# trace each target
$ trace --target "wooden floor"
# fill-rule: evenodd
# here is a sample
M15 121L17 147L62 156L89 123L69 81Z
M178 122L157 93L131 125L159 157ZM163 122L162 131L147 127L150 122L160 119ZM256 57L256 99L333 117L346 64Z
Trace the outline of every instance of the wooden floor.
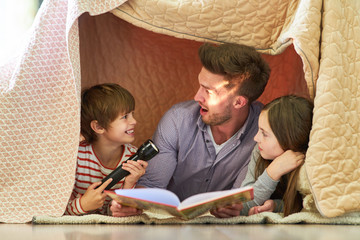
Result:
M20 239L29 240L112 240L139 240L143 239L158 240L198 240L207 239L226 240L230 239L253 240L333 240L360 240L360 226L352 225L313 225L307 224L287 225L269 225L261 224L253 225L249 224L243 225L106 225L102 224L92 225L42 225L20 224L0 224L0 240Z

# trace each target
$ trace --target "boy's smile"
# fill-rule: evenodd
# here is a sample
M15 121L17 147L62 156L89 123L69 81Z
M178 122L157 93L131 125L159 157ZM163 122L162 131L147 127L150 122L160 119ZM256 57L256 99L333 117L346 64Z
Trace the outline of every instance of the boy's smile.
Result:
M130 135L134 135L135 131L134 133L134 129L129 129L131 130L126 130L128 131L124 132Z
M108 128L103 134L103 136L109 143L120 144L120 145L133 142L135 139L135 126L137 122L136 121L134 117L133 112L131 112L124 115L125 114L119 114L119 116L112 122L110 124Z

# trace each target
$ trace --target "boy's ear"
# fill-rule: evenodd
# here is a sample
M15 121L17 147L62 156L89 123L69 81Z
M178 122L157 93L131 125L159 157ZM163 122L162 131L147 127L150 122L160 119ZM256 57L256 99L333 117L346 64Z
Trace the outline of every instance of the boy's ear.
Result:
M242 96L236 96L235 98L234 107L238 109L239 109L245 106L246 104L247 106L248 100L246 97Z
M102 134L105 130L98 122L97 120L92 120L94 121L91 121L90 125L92 129L95 133Z

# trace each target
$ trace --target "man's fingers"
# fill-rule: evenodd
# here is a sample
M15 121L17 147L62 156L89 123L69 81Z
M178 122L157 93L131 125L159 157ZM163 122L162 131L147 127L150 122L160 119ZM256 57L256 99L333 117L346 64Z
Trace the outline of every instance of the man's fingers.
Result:
M120 217L129 216L138 215L142 213L142 210L137 208L129 207L122 205L119 203L115 201L112 201L110 209L112 213L112 216L116 217Z
M243 208L243 204L241 203L233 203L230 208L231 209L241 211Z
M139 209L132 207L125 206L120 204L121 206L121 212L126 213L134 213L138 212Z
M217 210L219 209L212 209L210 212L211 214L218 218L227 218L230 217L226 214L220 211Z
M227 218L237 216L241 215L240 214L240 212L242 208L242 204L240 210L238 205L237 208L231 207L223 207L212 210L211 213L215 216L221 218ZM239 204L235 204L237 205Z
M114 211L112 212L112 216L115 217L124 217L129 216L140 215L142 212L143 211L139 209L135 209L135 210L130 212Z

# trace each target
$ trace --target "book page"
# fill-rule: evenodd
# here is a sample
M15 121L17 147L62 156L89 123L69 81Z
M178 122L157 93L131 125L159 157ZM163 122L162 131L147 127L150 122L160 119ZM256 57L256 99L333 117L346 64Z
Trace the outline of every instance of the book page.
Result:
M114 191L103 191L116 201L124 205L141 209L157 212L161 211L165 213L169 213L174 216L180 217L184 219L190 219L202 214L216 206L249 201L253 199L253 187L247 187L243 188L213 192L202 193L190 197L186 199L181 203L175 194L168 190L156 188L123 189L117 189Z
M136 199L140 199L151 202L156 203L173 206L175 207L179 206L180 202L179 198L176 195L170 191L164 189L156 188L138 188L134 189L116 189L115 192L117 195L124 196Z
M214 201L220 198L225 198L226 196L230 196L240 192L246 192L250 191L253 187L246 187L242 188L239 188L228 190L201 193L201 194L194 195L182 201L178 207L179 210L191 207L195 205L199 205L205 203ZM243 202L243 199L239 199L239 202Z

